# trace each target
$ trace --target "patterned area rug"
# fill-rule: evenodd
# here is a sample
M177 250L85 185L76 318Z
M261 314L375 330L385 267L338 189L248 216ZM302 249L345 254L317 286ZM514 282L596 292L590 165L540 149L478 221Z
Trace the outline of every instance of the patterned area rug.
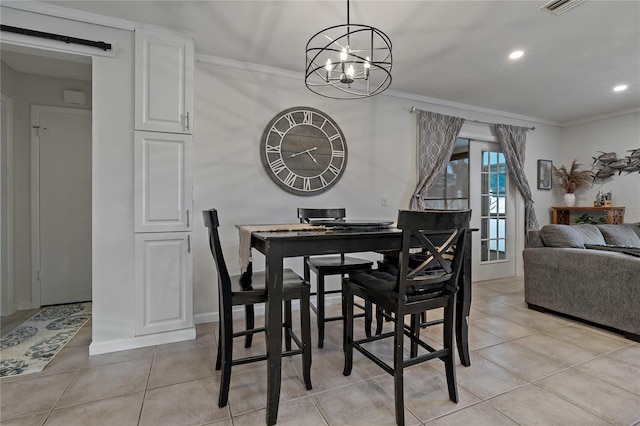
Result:
M38 372L44 369L57 353L63 348L88 320L91 316L91 302L46 307L0 340L0 377L5 377Z

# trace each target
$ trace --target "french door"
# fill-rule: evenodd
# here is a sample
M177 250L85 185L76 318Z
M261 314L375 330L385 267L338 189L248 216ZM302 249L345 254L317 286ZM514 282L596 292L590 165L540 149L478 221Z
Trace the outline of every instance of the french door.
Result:
M470 205L473 211L472 216L471 227L480 230L473 233L472 260L473 281L481 281L516 276L516 190L515 185L511 185L505 157L497 143L470 141L470 165L469 169L470 181Z

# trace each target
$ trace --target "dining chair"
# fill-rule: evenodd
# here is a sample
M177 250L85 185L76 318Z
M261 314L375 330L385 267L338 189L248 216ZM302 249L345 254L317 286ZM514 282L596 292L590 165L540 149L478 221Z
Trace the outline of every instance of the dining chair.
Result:
M316 305L311 304L311 309L317 314L318 340L318 347L322 348L324 344L325 323L344 319L342 315L330 317L325 316L325 295L330 294L341 293L342 289L330 290L325 290L325 276L340 275L342 279L346 273L357 270L370 270L374 262L368 260L347 256L342 253L340 255L304 257L304 277L306 281L310 281L310 271L314 272L317 278L316 291L311 294L316 296ZM311 223L315 220L325 220L344 221L346 217L346 208L298 208L297 213L301 223ZM372 310L369 302L363 306L358 303L355 305L364 311L355 317L365 317L365 329L367 336L371 335Z
M217 269L219 302L219 333L216 363L216 370L222 369L218 405L221 408L227 405L229 392L232 366L267 360L267 354L233 359L233 338L251 335L265 331L265 327L253 327L253 320L249 321L249 315L245 315L246 325L243 331L234 332L232 312L233 306L244 306L253 312L253 304L266 302L267 296L264 272L252 273L250 285L240 285L240 276L230 276L224 259L218 230L219 226L218 214L216 209L203 210L204 224L208 228L210 249ZM307 390L313 389L310 378L311 358L310 301L310 284L289 268L283 270L283 295L285 314L284 327L286 349L281 356L302 355L303 379ZM299 300L300 306L301 336L297 336L292 329L292 300ZM297 344L297 349L291 350L291 340Z
M397 270L390 266L385 270L375 269L350 273L343 281L343 293L345 310L343 348L345 357L343 374L348 377L352 369L354 348L360 352L394 377L395 416L398 425L404 425L404 405L403 368L436 358L444 362L449 396L449 400L458 403L458 395L455 371L455 355L454 338L456 297L469 224L471 210L425 211L399 211L397 227L402 230L402 241ZM353 328L353 296L358 296L379 306L393 318L393 331L354 341ZM433 309L444 309L442 349L436 349L420 338L419 315ZM393 365L390 365L366 348L367 343L393 338ZM410 267L409 262L410 254L417 248L422 248L430 253L421 264ZM412 353L405 360L404 341L405 335L414 346L424 349L427 353ZM411 315L411 325L405 325L405 315Z

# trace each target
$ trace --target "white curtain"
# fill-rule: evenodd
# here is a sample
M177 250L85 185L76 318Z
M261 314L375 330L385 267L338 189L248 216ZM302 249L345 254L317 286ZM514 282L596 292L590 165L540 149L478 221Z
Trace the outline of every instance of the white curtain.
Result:
M525 204L525 237L529 230L534 230L539 228L534 209L532 195L524 169L527 128L500 124L493 126L505 157L509 173L517 188L524 198Z
M423 210L426 206L421 195L436 182L443 172L450 160L458 136L465 120L462 118L449 116L427 111L416 110L418 117L418 153L419 181L410 202L410 210Z

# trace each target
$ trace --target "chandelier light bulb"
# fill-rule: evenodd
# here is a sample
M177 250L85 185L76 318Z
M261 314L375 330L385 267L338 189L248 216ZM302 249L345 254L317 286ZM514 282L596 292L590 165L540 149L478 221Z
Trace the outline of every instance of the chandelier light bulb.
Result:
M370 66L371 68L370 60L369 56L367 56L364 63L364 69L365 79L367 79L369 78Z
M348 77L353 78L355 74L355 71L353 65L349 65L349 66L346 72Z
M340 54L340 59L341 61L345 61L347 58L348 57L347 50L346 48L343 48Z
M327 59L326 63L325 68L327 71L331 71L332 69L332 63L330 59Z

